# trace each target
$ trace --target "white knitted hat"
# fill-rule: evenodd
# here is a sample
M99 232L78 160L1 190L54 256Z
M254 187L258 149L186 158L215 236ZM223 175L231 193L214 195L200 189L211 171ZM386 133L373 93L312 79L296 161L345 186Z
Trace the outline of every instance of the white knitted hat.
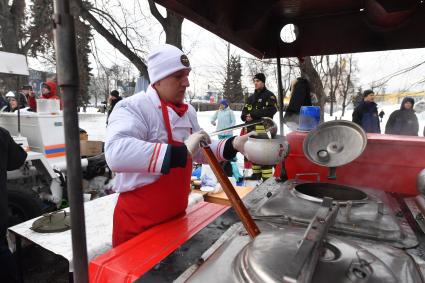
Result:
M148 71L150 79L151 84L152 84L174 73L183 69L191 70L189 59L187 57L180 49L172 45L164 44L155 49L149 54L148 59Z

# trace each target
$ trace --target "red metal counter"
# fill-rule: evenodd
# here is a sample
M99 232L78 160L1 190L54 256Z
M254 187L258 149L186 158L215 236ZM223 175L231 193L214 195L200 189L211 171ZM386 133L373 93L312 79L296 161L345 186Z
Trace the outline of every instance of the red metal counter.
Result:
M368 187L386 191L400 193L408 195L417 195L416 186L416 177L420 170L425 169L425 138L393 135L367 134L368 142L365 150L362 155L351 163L337 168L336 173L338 178L333 181L327 179L328 173L328 169L314 164L307 159L304 154L302 149L304 139L308 133L296 132L291 132L287 137L290 147L290 153L285 162L287 173L289 178L294 178L296 173L319 173L322 181L348 185ZM275 176L279 176L280 172L280 167L276 168Z
M180 246L226 211L230 207L212 203L202 202L190 207L186 211L186 215L171 221L156 226L146 231L132 239L107 252L92 260L89 265L89 272L90 282L104 283L133 282Z

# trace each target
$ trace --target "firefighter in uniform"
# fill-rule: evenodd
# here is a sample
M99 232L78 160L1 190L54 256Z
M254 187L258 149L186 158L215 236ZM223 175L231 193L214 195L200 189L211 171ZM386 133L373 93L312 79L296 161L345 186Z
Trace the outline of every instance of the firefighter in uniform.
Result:
M254 94L248 97L245 105L242 111L241 119L245 122L251 122L259 119L263 117L267 117L272 118L277 111L277 100L274 94L266 88L265 83L266 79L264 73L259 73L255 75L253 80L255 88ZM261 179L265 180L272 177L273 166L263 166L256 164L252 164L253 175L246 179L257 180ZM261 124L246 128L248 132L255 131L258 133L258 138L268 138L264 126Z

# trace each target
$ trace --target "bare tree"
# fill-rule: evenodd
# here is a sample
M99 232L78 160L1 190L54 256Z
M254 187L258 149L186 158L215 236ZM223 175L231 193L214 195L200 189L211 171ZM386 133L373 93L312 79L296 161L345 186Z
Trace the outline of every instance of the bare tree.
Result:
M352 100L352 98L355 92L355 86L354 84L355 72L357 69L354 62L352 54L349 54L345 59L343 67L344 73L339 89L341 95L342 101L342 111L341 116L342 118L345 114L345 110Z
M126 28L121 26L117 21L115 21L113 16L101 9L87 5L81 0L73 0L74 14L80 16L85 20L89 22L91 26L115 48L133 63L135 67L139 70L140 74L146 78L148 78L147 66L138 53L142 50L137 49L131 42L132 42L128 35ZM104 24L108 24L111 28L108 30ZM94 14L101 18L102 22L95 17Z
M166 36L166 43L171 44L181 49L182 49L182 44L181 33L183 20L184 18L170 10L166 9L167 16L163 17L157 8L153 0L148 0L150 10L152 14L158 21L162 26L165 32Z
M277 65L276 60L270 59L258 59L253 57L245 58L245 64L249 77L253 78L256 73L264 73L267 79L267 86L276 89L278 85L277 80ZM298 63L290 58L281 58L282 74L282 83L284 98L289 91L291 87L291 83L296 77L300 75L297 69Z
M75 13L90 23L91 26L115 48L128 59L138 70L143 77L148 78L148 74L145 57L147 53L140 47L146 44L143 36L138 31L138 27L141 23L137 21L129 23L127 19L129 12L124 9L120 1L117 1L117 6L121 9L123 16L122 18L123 24L118 22L115 18L113 12L108 10L105 3L100 7L96 7L87 4L81 0L73 0ZM161 23L166 35L166 42L181 48L182 44L181 39L181 30L183 18L171 11L167 10L167 16L163 17L158 10L154 2L150 0L148 0L149 5L152 15ZM133 42L138 42L140 46L138 46ZM137 0L137 5L141 5Z
M89 87L89 91L94 99L95 101L94 100L95 107L97 107L99 103L106 102L107 100L107 96L106 96L109 92L109 83L108 78L105 73L101 72L99 72L97 76L95 76L91 79Z
M328 78L327 83L325 86L329 91L330 112L330 116L333 116L334 108L334 104L337 100L336 96L338 91L340 87L342 74L342 56L340 55L336 55L336 59L332 64L328 54L326 57L325 55L326 60L326 64L327 78Z
M326 102L326 97L323 86L322 81L318 72L315 67L314 67L310 56L309 56L302 58L299 60L299 64L301 72L301 75L308 79L310 83L311 89L311 91L315 93L317 97L319 102L319 106L321 107L321 121L324 121L324 106Z
M45 46L45 41L43 40L47 35L48 31L51 30L50 19L47 15L51 8L52 3L46 0L34 0L33 4L31 7L31 17L25 16L26 10L26 0L0 0L0 50L7 52L22 54L26 56L30 53L34 54ZM21 84L24 78L23 77L3 75L1 75L7 88L14 88Z

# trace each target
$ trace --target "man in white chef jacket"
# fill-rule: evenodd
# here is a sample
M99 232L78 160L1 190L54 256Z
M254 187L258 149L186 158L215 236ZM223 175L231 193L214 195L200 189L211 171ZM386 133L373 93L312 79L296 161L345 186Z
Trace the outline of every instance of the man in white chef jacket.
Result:
M202 131L198 123L195 108L184 103L185 91L189 84L190 62L186 55L178 48L168 44L164 44L152 51L148 58L148 71L151 83L145 94L139 93L125 99L117 104L109 119L105 148L105 154L108 165L116 174L114 190L120 194L114 211L113 228L113 247L119 245L153 226L171 220L184 214L187 207L193 161L206 163L200 148L200 141L208 142L218 160L229 160L235 157L237 151L242 152L248 136L236 137L211 142L208 134Z

